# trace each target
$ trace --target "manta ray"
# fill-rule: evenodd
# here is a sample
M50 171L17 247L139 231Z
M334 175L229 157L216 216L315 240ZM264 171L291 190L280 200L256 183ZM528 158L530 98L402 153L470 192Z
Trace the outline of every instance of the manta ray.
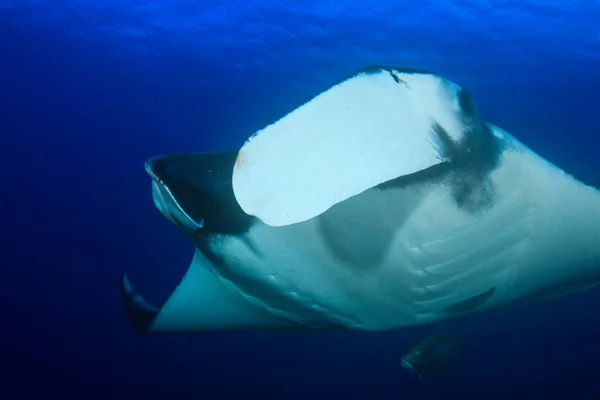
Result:
M129 319L137 333L228 331L379 331L430 324L523 301L547 300L595 286L600 282L600 192L553 165L502 129L482 119L469 92L457 83L428 71L372 65L345 77L280 119L253 134L238 150L218 152L162 155L149 159L144 167L152 180L152 195L155 208L194 244L194 254L184 278L160 308L152 305L137 292L126 274L121 277L121 293Z

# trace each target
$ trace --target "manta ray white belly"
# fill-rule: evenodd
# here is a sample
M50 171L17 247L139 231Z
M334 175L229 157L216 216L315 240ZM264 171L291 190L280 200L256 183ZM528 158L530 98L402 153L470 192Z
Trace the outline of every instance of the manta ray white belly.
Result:
M261 150L260 132L249 147L228 155L196 155L202 161L164 158L149 166L155 181L155 199L158 209L193 241L198 250L186 277L162 307L154 310L137 296L125 277L123 293L130 317L139 331L166 332L170 331L347 329L380 330L419 325L489 309L527 298L556 296L596 285L600 280L598 238L600 231L600 196L597 189L584 185L543 159L501 129L476 121L476 114L453 118L454 109L466 108L462 93L453 85L436 106L443 111L418 111L431 102L411 100L422 83L437 85L424 79L430 75L411 71L422 80L412 82L409 75L394 74L392 84L406 85L413 91L393 95L410 103L411 123L420 126L419 115L445 122L434 126L442 141L429 148L423 143L420 151L432 153L402 167L386 168L395 162L390 152L388 161L378 160L372 174L358 179L351 190L317 182L314 176L305 179L300 168L305 159L299 156L277 170L278 157L257 156ZM288 173L292 180L293 193L288 194L279 186L269 186L269 168L270 164L274 174ZM477 135L461 127L467 122L488 135L497 150L486 152L486 144L467 135ZM254 180L253 169L245 169L236 182L234 172L250 160L271 163L255 168L267 181ZM428 130L400 132L401 141L430 141ZM370 146L356 160L378 159L377 146ZM317 160L323 168L336 168L325 157ZM277 145L285 152L286 143L301 143L295 138ZM384 90L397 90L378 81L373 81ZM478 150L484 157L468 158ZM186 191L175 181L186 181ZM214 185L215 173L223 174ZM317 187L320 193L304 193ZM441 93L426 86L428 93ZM299 197L299 203L290 203L290 199ZM260 196L246 191L260 190ZM360 82L361 89L370 82ZM245 210L255 210L251 216Z

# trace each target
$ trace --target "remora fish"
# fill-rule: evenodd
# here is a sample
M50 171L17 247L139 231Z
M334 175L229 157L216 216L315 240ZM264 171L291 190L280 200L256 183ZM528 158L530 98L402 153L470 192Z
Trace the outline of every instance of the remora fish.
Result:
M436 333L428 336L416 344L412 346L402 359L401 363L402 367L416 373L422 383L426 376L435 375L439 370L448 366L456 362L461 352L459 335L449 333Z
M509 304L524 299L547 299L595 286L600 282L600 193L546 161L503 130L481 119L467 89L430 72L380 66L359 70L255 134L237 151L203 154L164 155L150 159L145 166L152 179L152 192L155 208L195 244L195 254L183 280L161 307L153 307L139 296L125 274L120 288L131 321L138 332L352 330L386 330L428 324Z

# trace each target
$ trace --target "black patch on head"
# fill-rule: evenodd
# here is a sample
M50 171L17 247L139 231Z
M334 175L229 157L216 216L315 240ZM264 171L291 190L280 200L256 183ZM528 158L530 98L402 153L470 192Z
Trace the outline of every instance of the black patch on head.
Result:
M405 187L426 182L433 184L442 184L447 186L457 206L461 209L468 212L478 212L486 209L494 204L495 187L488 175L498 166L501 149L499 143L486 126L480 125L481 132L474 130L460 143L454 142L447 132L437 121L432 126L432 136L438 148L442 162L427 169L393 179L380 184L374 188L382 190Z
M440 154L451 164L451 171L446 182L449 186L453 196L459 208L472 212L487 208L493 204L495 188L493 183L489 178L489 174L498 166L500 149L498 141L494 137L487 126L480 122L479 118L473 116L473 111L469 110L466 118L472 121L461 143L455 143L441 125L436 122L432 125L432 132L440 147Z
M461 314L468 313L473 311L481 306L491 298L495 291L495 288L492 288L484 292L461 301L439 311L437 313L456 314Z
M437 144L437 149L442 159L447 160L454 160L458 158L459 154L459 148L454 142L446 130L437 122L437 121L432 124L432 135L434 140Z
M147 169L168 188L179 205L191 219L197 222L203 221L203 226L197 229L198 233L240 234L247 231L255 218L248 215L241 209L234 195L231 178L237 152L222 153L186 154L161 156L153 158L147 162Z
M469 212L475 212L483 210L494 204L495 187L488 175L498 167L502 148L500 142L493 135L490 129L480 118L475 105L467 89L461 88L458 97L460 108L458 117L464 128L460 141L455 141L438 121L433 121L431 127L431 136L444 163L443 183L448 186L456 203L459 208ZM446 81L445 85L454 85L450 82Z
M474 212L482 210L493 205L495 189L493 183L489 178L490 173L498 167L502 150L500 142L493 135L490 129L481 119L470 94L467 90L461 87L457 95L460 109L458 117L464 128L460 141L455 141L438 121L432 121L431 128L431 137L437 147L442 163L435 167L406 176L396 178L375 187L379 189L383 189L408 185L426 180L438 182L442 181L449 186L458 207L469 212ZM396 73L413 74L436 75L426 70L373 65L359 70L339 82L341 82L362 74L375 74L387 71L397 84L406 84ZM443 85L448 85L449 92L455 90L454 83L439 76Z
M458 97L461 109L464 116L468 116L474 118L478 118L478 113L474 102L469 92L462 87Z

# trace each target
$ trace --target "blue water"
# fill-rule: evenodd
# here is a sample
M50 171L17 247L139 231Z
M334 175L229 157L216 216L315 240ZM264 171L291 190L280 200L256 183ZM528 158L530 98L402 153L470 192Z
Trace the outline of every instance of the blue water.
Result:
M348 73L372 63L430 69L468 87L484 119L501 126L543 156L580 178L600 182L598 107L600 103L600 1L284 1L0 0L0 399L22 399L26 396L67 399L167 399L282 398L409 399L418 398L493 399L565 396L581 399L599 396L600 350L600 290L592 290L542 305L512 307L447 323L445 327L462 331L468 350L459 365L425 386L399 366L403 352L432 329L422 328L386 334L255 334L142 336L135 334L127 320L118 291L119 276L126 270L152 302L162 303L185 272L193 246L153 208L144 160L156 154L238 148L249 134L280 117Z

